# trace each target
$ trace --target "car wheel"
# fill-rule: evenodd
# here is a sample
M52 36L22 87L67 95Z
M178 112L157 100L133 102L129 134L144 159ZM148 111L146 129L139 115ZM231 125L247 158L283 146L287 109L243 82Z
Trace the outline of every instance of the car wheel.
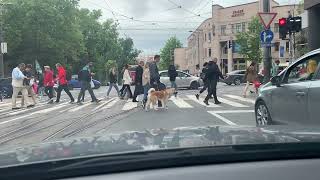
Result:
M197 90L199 87L200 86L198 82L192 82L190 86L190 89Z
M234 81L234 84L237 85L241 85L241 80L238 78L237 77Z
M263 101L259 101L256 105L255 110L256 122L257 126L261 126L272 125L272 121L269 110L268 109L266 105Z

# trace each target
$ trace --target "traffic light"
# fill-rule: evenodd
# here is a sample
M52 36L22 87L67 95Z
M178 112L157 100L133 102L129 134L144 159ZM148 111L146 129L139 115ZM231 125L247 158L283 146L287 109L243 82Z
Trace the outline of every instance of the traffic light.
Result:
M298 17L292 17L288 18L288 24L289 32L293 33L296 32L300 32L302 28L301 29L302 25L302 18L297 16Z
M233 47L233 42L234 41L230 40L228 42L228 47L229 49Z
M279 19L279 38L284 40L284 38L285 40L288 32L287 20L286 18L283 18Z

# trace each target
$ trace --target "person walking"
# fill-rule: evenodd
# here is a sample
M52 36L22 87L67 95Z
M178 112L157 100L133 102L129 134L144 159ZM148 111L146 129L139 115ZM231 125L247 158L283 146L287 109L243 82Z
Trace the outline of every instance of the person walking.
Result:
M213 96L215 102L213 103L217 104L221 104L220 100L219 102L218 100L216 92L216 87L219 80L219 77L223 79L225 79L224 78L217 64L217 58L214 58L212 62L211 60L208 65L207 72L206 70L206 74L208 81L208 87L209 91L204 101L205 104L208 105L209 105L209 99Z
M143 91L142 79L143 73L144 61L140 61L138 67L136 68L135 85L134 95L133 98L133 102L138 102L136 98L137 98L138 95L143 94L144 89Z
M202 73L201 71L200 77L202 80L204 84L202 88L199 92L199 93L195 95L198 100L199 100L200 94L202 94L208 87L208 79L206 75L206 73L208 68L208 64L206 61L203 65Z
M23 87L24 85L27 90L29 96L30 95L33 102L33 105L36 105L36 95L33 88L34 78L32 71L32 66L31 64L27 64L25 70L24 69L23 73L27 78L23 80ZM25 100L23 96L22 95L21 104L22 108L24 106L24 102Z
M169 81L170 79L171 84L171 88L175 88L173 89L177 90L176 78L178 75L178 74L174 65L172 64L171 64L168 69Z
M92 100L91 102L95 102L97 103L101 101L97 99L91 87L91 79L93 75L95 75L96 74L91 72L91 68L93 67L93 63L91 62L90 62L85 66L84 66L80 73L79 72L80 77L78 77L81 83L81 88L80 92L78 96L77 104L80 105L82 104L81 99L86 90L88 90Z
M116 90L119 97L120 93L119 95L119 89L117 83L117 78L116 67L114 67L110 70L109 75L109 80L110 78L109 84L109 88L107 92L107 98L109 98L109 95L112 89L113 86Z
M70 99L71 100L70 103L74 103L74 98L70 92L68 86L68 82L66 78L67 74L66 75L66 71L60 63L58 63L57 62L56 67L58 73L57 77L58 85L56 101L54 102L59 103L61 95L62 90L64 90L66 92Z
M149 63L146 63L144 67L142 78L142 83L144 91L143 105L144 103L144 106L147 101L148 92L150 88L150 76Z
M254 86L254 82L257 78L256 62L252 62L248 68L247 68L245 76L246 78L246 85L243 92L243 97L246 98L247 96L247 92L249 88L250 84L251 82L252 84L252 90L249 91L252 93L254 93L255 88Z
M160 81L160 77L158 68L157 63L161 62L160 61L160 55L156 55L155 54L154 59L149 65L150 77L150 85L151 87L156 89L158 92L160 89L160 87L159 87L161 83ZM158 107L162 107L162 105L160 101L158 101Z
M50 67L51 66L44 66L45 71L44 73L44 77L43 84L44 82L45 92L46 94L49 98L48 104L52 104L53 102L53 94L54 88L53 90L54 84L53 72Z
M123 85L120 91L121 96L122 100L128 91L129 95L129 98L132 98L133 97L132 92L130 86L132 82L132 80L130 76L129 70L129 66L127 63L124 67L123 78Z
M28 94L27 90L23 85L23 80L28 78L21 72L25 69L25 65L26 64L22 63L17 66L17 67L13 69L12 74L12 85L13 89L12 100L12 110L21 109L17 107L16 106L16 100L19 93L20 92L21 92L24 99L25 99L25 103L27 106L27 108L35 106L30 104L29 103L28 98Z

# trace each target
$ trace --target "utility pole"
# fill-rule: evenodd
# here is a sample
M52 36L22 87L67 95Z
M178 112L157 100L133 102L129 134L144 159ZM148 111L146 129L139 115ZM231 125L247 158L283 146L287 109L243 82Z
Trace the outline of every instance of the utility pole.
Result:
M0 19L1 17L0 22L0 44L2 48L2 43L4 43L4 35L3 28L4 24L3 19L4 19L3 17L4 7L7 5L11 5L11 3L4 3L0 0ZM3 78L4 78L4 59L3 54L7 52L2 52L2 50L4 49L0 48L0 77Z
M272 65L271 51L271 47L264 47L263 50L264 50L263 55L264 55L263 58L265 74L264 75L264 81L265 83L269 82L269 81L271 77L270 73ZM269 13L270 11L270 0L263 0L263 12Z

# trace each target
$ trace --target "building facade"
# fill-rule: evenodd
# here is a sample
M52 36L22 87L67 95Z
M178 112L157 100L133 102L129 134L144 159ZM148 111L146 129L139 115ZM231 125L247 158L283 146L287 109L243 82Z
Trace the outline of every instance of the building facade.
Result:
M189 70L188 69L187 60L186 51L187 53L187 48L176 48L174 51L174 61L177 66L178 64L179 69L185 71Z
M248 25L252 18L256 16L262 7L262 0L255 2L228 7L223 7L219 5L212 5L212 17L206 20L194 31L191 34L187 39L186 58L188 69L191 73L196 72L197 65L201 67L204 62L214 58L218 58L218 62L223 73L226 73L235 70L246 69L248 62L238 53L240 48L236 41L236 34L248 30ZM276 44L272 48L272 61L279 60L284 64L289 58L289 42L287 41L280 40L278 30L279 30L278 19L284 17L288 17L289 13L293 14L297 14L297 5L280 5L275 1L271 0L270 6L271 12L274 12L278 14L277 16L271 25L271 29L274 33L274 38L273 43ZM285 52L283 57L279 58L279 48L280 44L286 45ZM231 47L228 43L232 43Z

